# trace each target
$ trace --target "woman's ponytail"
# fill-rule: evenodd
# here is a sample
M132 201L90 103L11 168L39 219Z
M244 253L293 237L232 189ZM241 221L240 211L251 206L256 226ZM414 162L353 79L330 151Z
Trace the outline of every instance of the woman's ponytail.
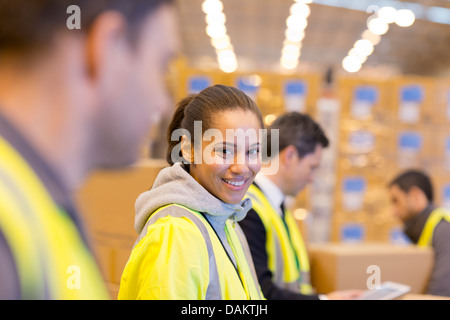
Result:
M190 95L179 102L174 113L168 128L167 134L168 150L167 148L166 158L167 162L172 166L178 159L173 159L172 152L175 147L181 142L181 137L177 140L172 140L172 134L175 130L180 129L187 129L183 127L183 120L185 117L185 111L190 102L194 99L195 95ZM180 160L182 156L181 153L178 154Z

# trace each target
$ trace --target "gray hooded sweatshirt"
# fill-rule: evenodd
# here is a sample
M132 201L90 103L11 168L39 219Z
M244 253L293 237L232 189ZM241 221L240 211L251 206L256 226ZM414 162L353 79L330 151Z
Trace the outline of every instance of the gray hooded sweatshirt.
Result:
M193 210L203 213L217 234L219 238L233 262L236 265L235 259L225 233L225 224L228 218L238 223L244 218L252 206L251 200L247 198L236 204L225 203L211 194L202 186L186 171L181 163L175 163L173 166L162 169L158 175L151 190L142 193L137 199L135 205L135 230L140 234L143 230L147 221L154 211L163 206L170 204L177 204L185 206Z

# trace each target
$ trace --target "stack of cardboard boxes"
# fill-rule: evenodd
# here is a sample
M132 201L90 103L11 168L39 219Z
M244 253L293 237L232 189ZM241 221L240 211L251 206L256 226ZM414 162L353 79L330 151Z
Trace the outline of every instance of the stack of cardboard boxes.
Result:
M447 143L450 136L449 119L447 115L449 85L443 81L425 78L405 77L380 81L371 81L352 78L341 78L336 86L342 105L340 124L339 156L337 168L337 187L335 212L333 216L333 225L332 240L337 241L352 242L369 241L400 242L405 240L400 231L400 224L390 215L387 185L395 175L408 168L422 169L430 174L435 183L436 202L445 204L445 195L447 182L449 171L445 169L447 150Z

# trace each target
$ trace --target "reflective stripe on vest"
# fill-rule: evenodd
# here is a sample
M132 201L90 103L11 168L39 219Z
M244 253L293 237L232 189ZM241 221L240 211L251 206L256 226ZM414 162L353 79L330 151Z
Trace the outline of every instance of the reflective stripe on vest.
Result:
M208 251L209 271L209 282L205 297L208 300L216 300L223 299L220 279L226 275L219 275L216 258L216 253L224 251L224 248L215 247L211 237L216 237L220 242L212 228L203 216L198 212L177 204L172 204L160 208L153 213L142 230L135 245L147 234L148 227L153 224L159 219L168 216L179 218L186 218L193 222L202 234ZM226 223L225 230L227 237L229 243L235 256L239 274L243 287L248 299L262 299L261 293L251 258L250 252L246 244L245 236L238 233L242 232L238 227L234 228L229 220ZM179 207L182 210L162 210L171 206Z
M278 287L305 294L312 294L312 289L310 282L310 272L308 255L301 235L294 218L288 209L285 213L286 226L284 223L281 216L277 213L261 190L252 183L248 191L247 196L251 197L254 209L260 218L266 230L266 249L268 257L268 266L272 273L274 282Z
M100 299L109 298L100 273L95 262L80 236L76 227L69 217L57 207L40 180L25 161L1 136L0 139L0 229L10 247L15 263L19 279L22 299Z
M437 208L432 211L425 224L421 234L418 241L418 246L424 247L431 246L433 234L435 229L439 222L443 219L450 223L450 211L443 208Z

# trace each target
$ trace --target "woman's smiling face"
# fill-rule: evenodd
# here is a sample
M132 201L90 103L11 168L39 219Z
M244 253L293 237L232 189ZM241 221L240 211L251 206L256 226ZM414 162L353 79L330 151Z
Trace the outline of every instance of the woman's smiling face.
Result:
M262 129L258 118L251 112L238 108L233 110L220 112L214 115L212 120L213 128L206 131L202 140L202 144L201 149L195 146L191 149L195 153L201 152L201 163L195 163L196 161L190 165L190 174L208 191L216 197L225 202L235 204L240 202L244 197L248 189L261 167L260 151L261 139L261 133L259 129Z

